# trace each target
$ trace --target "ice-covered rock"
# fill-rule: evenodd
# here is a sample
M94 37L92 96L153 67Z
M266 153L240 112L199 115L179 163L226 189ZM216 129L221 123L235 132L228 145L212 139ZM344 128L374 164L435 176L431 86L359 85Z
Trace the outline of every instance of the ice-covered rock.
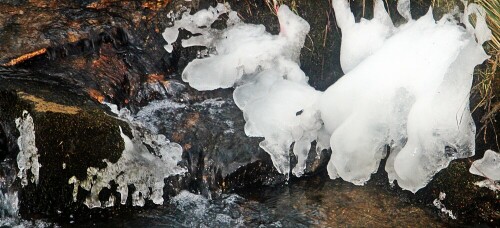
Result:
M78 192L78 186L90 192L84 203L90 208L101 207L109 207L115 205L115 197L111 194L109 199L103 205L99 199L99 194L103 188L111 189L111 181L118 185L116 190L120 195L120 203L125 204L129 195L128 186L133 185L135 190L132 194L132 206L143 206L147 198L156 204L163 204L163 195L164 179L173 175L183 174L186 170L176 164L182 159L182 148L179 144L171 142L163 135L159 134L153 134L154 130L146 129L145 126L151 126L146 123L138 122L130 113L128 109L122 109L118 110L115 105L107 104L123 120L128 121L132 129L133 139L123 133L120 126L120 134L124 141L125 148L121 156L117 162L113 163L107 160L102 161L108 165L104 168L100 169L93 167L87 168L87 178L84 180L79 180L74 176L69 179L68 183L74 185L73 200L76 201Z
M487 150L484 155L483 158L478 160L474 161L469 170L469 172L475 175L477 175L482 176L495 181L500 181L500 153L491 150Z
M31 116L27 111L23 111L22 117L16 118L15 123L20 135L17 141L18 142L19 152L17 156L17 163L19 170L18 176L21 180L22 188L28 184L28 171L30 171L32 175L29 182L33 183L38 184L39 176L39 171L41 166L38 160L39 157L38 150L35 143L35 135L33 118Z

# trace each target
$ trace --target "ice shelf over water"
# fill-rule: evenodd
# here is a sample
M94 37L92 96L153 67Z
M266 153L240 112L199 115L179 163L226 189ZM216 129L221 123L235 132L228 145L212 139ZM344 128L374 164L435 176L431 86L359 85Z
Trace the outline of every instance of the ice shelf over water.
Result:
M394 26L381 0L375 0L374 19L355 22L347 0L332 0L337 22L342 31L341 66L346 74L324 92L317 91L307 83L308 78L299 67L299 56L309 29L308 23L284 6L279 7L277 13L280 25L280 35L270 35L262 25L245 24L225 5L220 4L206 12L192 15L185 15L163 34L169 43L174 41L178 33L171 31L183 28L200 34L182 42L207 47L208 57L194 60L186 66L182 78L197 90L207 90L235 87L233 98L246 119L245 132L248 136L266 138L259 144L271 157L279 173L288 174L291 170L289 153L290 147L299 160L291 172L298 177L303 174L305 163L312 141L317 141L317 150L332 147L332 155L328 165L328 171L331 178L339 177L354 184L363 185L377 169L381 160L387 156L386 145L390 145L390 154L385 168L392 183L395 179L402 188L415 192L426 185L438 171L448 166L451 160L474 155L474 143L475 127L469 109L469 97L474 67L488 58L481 46L492 35L485 25L485 11L476 4L469 4L462 15L446 15L438 21L433 18L432 11L418 19L411 19L409 0L403 0L398 3L398 11L409 22L399 26ZM222 12L229 13L227 29L219 30L209 28ZM473 27L468 19L474 13L477 21ZM200 24L187 23L185 17L192 21L204 21Z

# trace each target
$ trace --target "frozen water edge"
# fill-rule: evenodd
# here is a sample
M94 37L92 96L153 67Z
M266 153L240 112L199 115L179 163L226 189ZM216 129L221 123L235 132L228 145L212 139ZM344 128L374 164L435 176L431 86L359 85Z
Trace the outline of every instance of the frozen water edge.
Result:
M102 161L108 164L106 168L100 169L93 167L87 168L87 178L84 180L79 180L74 176L69 179L68 183L74 185L73 198L76 202L79 187L91 192L84 202L89 208L102 207L110 207L115 205L116 197L112 194L108 200L103 205L99 198L99 194L103 188L111 189L110 183L114 181L118 186L116 191L120 194L120 204L126 204L129 193L128 190L128 185L134 185L135 190L132 194L132 206L143 206L147 198L156 204L163 204L163 195L164 179L170 176L186 173L186 169L180 167L176 164L182 159L182 148L179 144L171 142L163 135L151 133L152 132L144 127L147 124L137 121L135 116L131 115L129 110L125 109L118 110L116 106L108 104L122 120L128 122L131 128L133 137L131 138L124 134L120 126L120 135L124 141L125 147L120 158L116 163L112 163L106 160ZM151 151L145 146L147 145L153 150ZM149 108L154 109L155 105Z
M236 87L234 94L234 102L243 111L246 122L245 127L245 133L250 136L266 138L260 145L271 156L273 163L279 172L285 174L290 171L290 162L289 151L291 144L295 142L293 151L298 158L299 164L291 171L298 176L302 175L305 165L305 161L312 141L317 140L317 130L321 129L321 124L315 102L320 93L307 84L308 79L298 66L300 51L309 30L309 24L293 13L285 6L280 7L277 13L281 26L280 35L272 35L266 32L264 26L247 24L241 22L234 11L230 11L227 5L218 4L215 8L221 8L225 7L229 17L226 30L205 29L197 27L201 35L185 40L185 43L195 43L199 40L209 40L209 43L197 43L197 45L206 46L217 51L209 54L207 58L194 60L183 71L183 80L188 82L193 87L199 90L212 90L218 88ZM183 15L183 19L176 21L173 28L178 24L183 28L185 20ZM219 14L211 14L210 24L218 18ZM188 18L192 20L205 14L196 13ZM186 29L191 30L193 25L189 25ZM164 34L172 32L168 28ZM210 74L213 78L206 78ZM272 105L278 103L282 105Z

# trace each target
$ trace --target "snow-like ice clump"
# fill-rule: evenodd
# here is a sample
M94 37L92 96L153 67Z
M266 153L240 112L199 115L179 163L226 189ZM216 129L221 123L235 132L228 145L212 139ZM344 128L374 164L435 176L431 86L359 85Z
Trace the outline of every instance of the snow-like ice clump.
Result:
M469 4L458 21L450 14L435 22L430 9L428 14L416 20L411 18L409 0L403 0L398 3L399 13L409 21L399 27L394 26L381 0L376 0L374 18L356 23L347 0L332 0L337 22L342 31L341 64L346 75L323 93L307 85L308 78L299 67L300 50L309 31L309 24L284 6L280 7L277 13L280 25L280 35L272 35L266 32L264 26L248 24L238 21L234 12L228 9L219 11L228 12L230 20L225 30L215 30L209 26L196 28L204 31L184 42L208 47L209 53L208 57L191 61L182 74L183 79L196 89L201 90L235 87L233 96L236 104L243 111L246 122L245 131L248 136L266 138L260 145L270 155L279 173L289 174L290 170L289 150L293 143L293 152L298 158L298 163L291 171L299 177L303 172L312 141L317 141L317 151L331 146L333 153L327 169L331 178L339 177L358 185L364 184L377 169L380 161L387 155L386 145L390 145L390 155L385 168L391 182L397 180L401 187L414 192L426 185L435 173L444 168L454 159L468 157L474 154L474 141L475 127L469 109L469 95L474 67L488 58L481 45L492 35L484 24L485 11L476 4ZM469 14L477 14L475 28L468 21ZM214 13L206 21L214 22L219 15ZM198 14L188 16L194 21ZM188 31L193 25L187 26L181 23Z
M475 13L479 25L485 21L485 11L476 4L469 4L460 21L453 20L453 15L446 15L436 23L432 15L432 10L417 20L411 20L395 29L373 53L358 52L355 46L342 50L341 56L356 53L367 56L338 81L325 91L320 102L320 112L326 128L331 135L330 144L333 152L328 167L330 177L339 177L356 184L363 185L377 169L381 159L386 156L385 144L390 146L390 153L385 169L388 173L390 181L397 180L400 187L414 192L425 186L438 171L448 166L451 160L474 155L475 147L474 141L475 127L469 108L469 97L474 67L488 58L481 45L491 33L487 28L478 26L473 30L469 27L465 29L458 24L462 22L468 26L468 14ZM351 15L350 9L337 1L333 4L343 35L345 31L340 15ZM400 6L401 15L409 15L409 3L407 8ZM392 29L392 24L387 24L386 29ZM350 42L343 37L341 42Z
M348 73L367 57L377 51L384 43L387 38L391 36L395 29L390 17L385 10L383 1L374 1L374 16L372 20L369 20L362 18L360 22L356 24L354 16L351 12L349 2L344 0L338 1L334 0L332 3L335 10L336 19L338 27L342 30L341 52L340 61L344 73Z
M39 171L41 166L38 160L39 157L38 150L35 143L35 135L33 118L31 116L27 111L23 111L22 116L15 119L16 126L20 134L20 135L17 141L19 149L19 152L17 156L17 163L19 170L18 176L21 180L22 187L25 187L28 183L28 171L30 171L32 175L29 181L38 185L39 175Z
M247 135L255 137L266 137L259 145L270 154L276 168L282 173L290 173L289 150L291 143L296 142L293 151L298 158L299 163L293 171L297 176L301 175L305 167L305 163L312 141L317 139L318 131L321 127L316 101L321 93L308 85L308 79L298 64L300 53L309 29L309 24L290 10L287 6L281 6L277 12L281 27L280 35L272 35L266 32L263 25L246 24L240 21L235 12L228 9L228 5L219 4L215 7L220 12L228 12L229 19L225 30L201 29L205 32L196 31L202 35L193 37L182 42L208 47L213 50L207 58L193 60L187 65L182 74L182 79L198 90L211 90L219 88L236 87L234 94L235 103L244 113L246 122L245 131ZM205 10L190 16L189 20L197 21L206 16ZM184 15L179 24L185 29L192 31L192 26L185 26ZM216 20L219 15L213 12L212 18L204 20L212 22ZM177 20L173 28L178 29ZM164 34L172 32L168 28Z
M132 138L125 135L120 127L120 134L124 141L125 148L121 156L117 162L113 163L107 160L103 161L108 165L104 168L100 169L93 167L87 168L87 178L84 180L79 180L74 176L69 179L69 184L74 184L73 199L77 201L78 186L90 192L84 203L89 208L114 206L116 199L112 193L109 199L103 205L99 199L99 194L104 187L110 189L112 180L117 186L117 192L120 193L120 204L126 204L129 193L128 186L132 185L136 188L132 195L132 206L144 206L146 198L157 204L163 204L163 196L164 178L175 175L182 174L187 171L176 164L182 159L182 148L179 144L171 142L163 135L151 133L151 130L145 128L146 124L135 120L128 109L124 109L118 110L115 105L108 104L115 113L123 120L128 122L132 131Z

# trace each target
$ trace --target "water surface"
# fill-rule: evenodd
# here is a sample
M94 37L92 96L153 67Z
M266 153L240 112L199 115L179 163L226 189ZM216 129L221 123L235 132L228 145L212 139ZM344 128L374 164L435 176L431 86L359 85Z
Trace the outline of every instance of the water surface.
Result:
M396 195L387 191L384 187L375 185L361 186L356 186L340 180L329 180L320 176L302 180L294 181L286 185L272 187L254 188L239 191L235 194L228 194L216 199L210 200L202 196L187 192L183 192L162 207L143 211L134 215L114 217L105 222L82 224L79 225L86 226L90 225L112 227L340 227L350 226L359 227L440 227L446 226L434 214L419 207L403 201Z

